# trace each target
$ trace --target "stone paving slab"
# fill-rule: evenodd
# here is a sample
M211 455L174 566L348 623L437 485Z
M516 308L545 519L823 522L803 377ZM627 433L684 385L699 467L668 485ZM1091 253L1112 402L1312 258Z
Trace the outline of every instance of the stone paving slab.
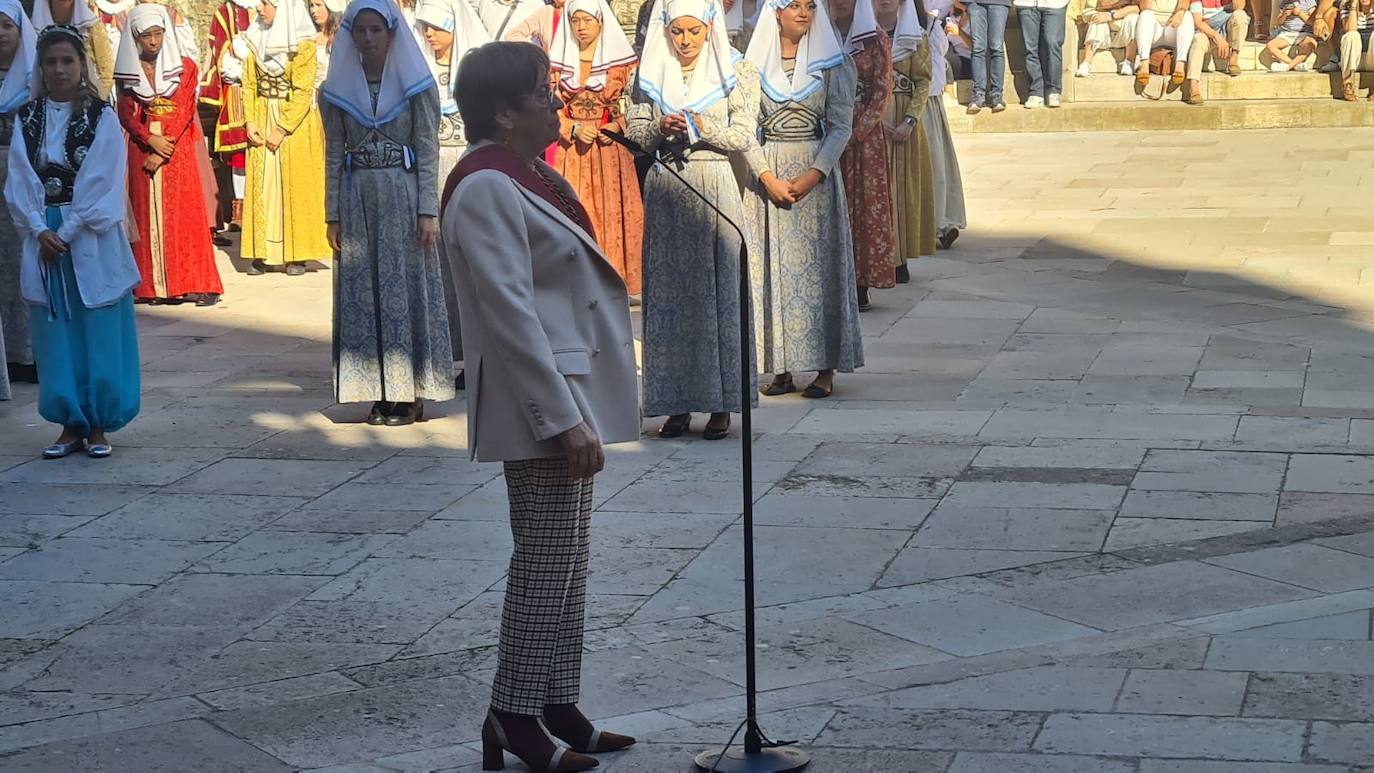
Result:
M952 250L911 263L912 283L880 292L863 320L868 367L839 377L832 399L764 398L755 417L755 486L764 726L816 749L814 770L1199 773L1364 773L1370 767L1374 516L1374 303L1359 278L1371 271L1363 176L1349 160L1374 158L1374 130L1349 130L1333 155L1327 133L1298 131L1154 136L961 137L972 224ZM0 770L42 770L78 754L130 770L470 770L494 660L509 538L501 466L469 462L463 400L429 405L430 421L400 429L361 425L366 406L332 406L328 270L296 278L242 276L221 256L228 293L217 308L140 307L145 413L119 436L115 459L34 460L52 430L37 418L31 385L0 407ZM728 737L742 708L738 443L655 439L653 419L642 442L612 448L596 487L584 705L608 726L638 733L642 746L602 762L610 772L686 770L691 752ZM1239 196L1225 175L1281 162L1316 183L1266 182ZM177 757L177 738L205 750L201 757ZM1122 164L1157 168L1153 175L1119 175Z

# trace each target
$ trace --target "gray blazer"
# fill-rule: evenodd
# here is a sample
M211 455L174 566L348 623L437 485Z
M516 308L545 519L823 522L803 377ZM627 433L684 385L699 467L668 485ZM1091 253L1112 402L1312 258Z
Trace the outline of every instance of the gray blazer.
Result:
M605 444L635 441L641 433L634 344L625 284L592 238L559 210L500 172L485 169L467 176L456 188L442 216L442 242L456 286L464 339L471 455L480 461L508 461L559 456L563 450L552 438L585 421ZM564 183L567 196L576 194ZM546 167L552 179L562 179Z

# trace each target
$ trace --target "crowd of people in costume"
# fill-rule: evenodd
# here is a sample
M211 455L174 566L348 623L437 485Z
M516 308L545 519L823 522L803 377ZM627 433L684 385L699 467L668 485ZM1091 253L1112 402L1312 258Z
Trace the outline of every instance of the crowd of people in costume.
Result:
M599 245L643 311L643 412L667 418L658 433L670 438L688 431L692 414L709 414L704 437L723 438L742 399L736 381L743 355L772 378L757 385L764 395L830 396L836 372L852 372L865 362L859 314L871 305L870 291L909 280L906 262L951 245L964 223L961 182L941 99L948 77L941 9L926 10L921 0L765 0L749 10L734 0L649 0L632 43L606 0L352 0L223 0L202 45L181 14L156 2L61 0L0 0L0 125L10 138L6 188L10 217L0 216L0 287L0 318L8 377L40 383L40 413L64 429L46 456L111 448L104 434L126 424L139 410L134 303L216 305L224 291L213 248L237 243L243 273L301 275L330 263L334 289L334 385L340 403L372 403L367 422L398 427L423 419L424 402L449 400L465 385L459 296L439 239L440 190L469 145L455 85L465 54L493 40L528 42L544 50L560 125L544 159L577 193ZM56 50L78 62L77 91L65 100L43 55ZM754 349L741 352L740 304L750 308ZM607 132L626 137L659 157L638 160ZM737 278L744 257L751 296L742 299ZM719 215L678 180L679 175L705 194ZM800 391L793 374L819 374Z

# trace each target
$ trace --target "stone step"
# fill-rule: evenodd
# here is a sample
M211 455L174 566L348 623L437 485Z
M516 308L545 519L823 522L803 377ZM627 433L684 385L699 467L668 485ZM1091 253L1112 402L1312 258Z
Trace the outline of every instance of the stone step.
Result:
M1171 131L1229 129L1374 127L1374 112L1366 100L1352 103L1329 99L1218 100L1198 107L1182 104L1175 93L1163 101L1136 100L1129 102L1068 102L1062 108L1029 110L1014 105L998 115L986 110L976 116L965 115L963 107L946 98L946 107L952 132L961 133L1075 132L1088 131Z
M1221 73L1204 73L1200 85L1203 98L1207 100L1253 100L1333 98L1339 85L1339 78L1325 73L1273 73L1262 71L1251 71L1234 78ZM1066 93L1073 102L1140 101L1133 78L1116 75L1096 75L1088 78L1075 78L1072 83L1065 83Z
M1208 101L1301 100L1314 99L1335 99L1340 86L1339 77L1333 74L1312 72L1300 73L1273 73L1258 71L1245 73L1235 78L1219 73L1204 72L1200 85L1203 98ZM1137 88L1133 77L1110 74L1101 74L1083 78L1065 78L1063 96L1065 101L1094 103L1109 102L1138 103L1146 101ZM1005 97L1009 105L1021 105L1028 90L1028 81L1021 73L1013 73L1007 82ZM965 80L956 82L957 99L965 105L971 97L972 81ZM1374 86L1374 73L1360 73L1358 77L1358 90L1361 95ZM1166 99L1182 99L1182 94L1172 88Z

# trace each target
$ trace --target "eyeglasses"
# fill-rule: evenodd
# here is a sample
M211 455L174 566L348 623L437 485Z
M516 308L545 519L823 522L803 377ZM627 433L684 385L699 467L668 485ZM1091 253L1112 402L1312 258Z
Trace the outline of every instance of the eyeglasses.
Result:
M553 89L549 85L535 90L531 96L535 104L541 107L547 108L551 107L555 98Z

